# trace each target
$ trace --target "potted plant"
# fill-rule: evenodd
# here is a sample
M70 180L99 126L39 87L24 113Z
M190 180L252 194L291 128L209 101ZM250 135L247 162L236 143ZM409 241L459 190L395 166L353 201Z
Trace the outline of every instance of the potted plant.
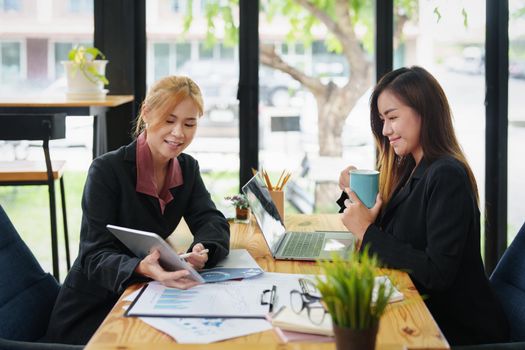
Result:
M340 350L345 349L374 350L380 318L384 313L393 289L385 283L375 282L376 272L379 266L377 257L368 255L368 246L362 253L354 252L346 260L334 254L333 261L323 261L319 263L325 277L318 277L316 283L322 297L322 301L331 317L336 341L336 348Z
M105 68L108 62L105 58L105 56L101 51L94 47L85 47L81 45L73 48L68 54L68 61L63 61L66 73L68 90L67 94L69 98L86 99L91 99L104 98L107 92L103 87L109 83L105 75Z
M249 210L249 204L247 199L245 195L243 194L236 194L238 195L229 196L225 197L225 199L230 201L233 206L235 207L236 213L236 220L243 221L241 222L246 222L249 218L250 211Z

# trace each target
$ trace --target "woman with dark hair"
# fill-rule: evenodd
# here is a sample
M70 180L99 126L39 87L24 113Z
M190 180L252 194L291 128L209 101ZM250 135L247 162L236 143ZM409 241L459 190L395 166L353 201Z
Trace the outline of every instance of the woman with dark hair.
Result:
M341 172L340 186L344 191L338 203L341 207L343 223L360 242L362 248L369 246L370 252L375 253L386 266L408 272L448 341L452 344L476 344L508 341L508 323L487 279L480 254L480 216L476 181L455 135L450 108L443 90L435 78L423 68L414 66L410 68L400 68L385 75L376 86L370 100L371 126L379 151L378 168L380 172L379 191L375 205L369 210L348 187L351 165Z

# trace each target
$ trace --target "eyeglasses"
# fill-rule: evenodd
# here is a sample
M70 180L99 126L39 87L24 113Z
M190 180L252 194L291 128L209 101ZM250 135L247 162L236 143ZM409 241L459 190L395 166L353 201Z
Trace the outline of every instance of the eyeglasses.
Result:
M290 293L290 301L292 310L296 313L299 314L306 308L309 319L313 324L320 325L323 321L327 312L320 302L320 298L315 297L301 292L297 290L292 290Z

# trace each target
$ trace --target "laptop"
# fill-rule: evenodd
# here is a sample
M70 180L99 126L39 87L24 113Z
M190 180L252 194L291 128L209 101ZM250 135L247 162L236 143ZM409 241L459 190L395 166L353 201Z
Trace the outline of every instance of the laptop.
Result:
M264 237L266 243L273 257L280 260L312 260L323 259L330 260L331 256L334 252L344 257L354 248L355 242L355 237L349 232L320 231L310 232L287 232L282 219L260 175L256 173L242 188L243 193L247 196L249 204Z

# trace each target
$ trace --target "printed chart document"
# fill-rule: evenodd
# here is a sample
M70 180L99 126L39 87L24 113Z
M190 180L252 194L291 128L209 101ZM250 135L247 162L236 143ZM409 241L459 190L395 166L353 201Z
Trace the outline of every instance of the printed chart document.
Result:
M214 342L260 332L272 329L272 325L268 321L261 319L235 319L213 318L161 318L141 317L140 319L155 328L167 334L172 337L179 343L199 343L204 344Z
M278 310L281 306L286 306L290 307L290 292L295 289L297 290L301 290L299 282L299 278L306 278L315 281L315 275L299 274L291 274L281 273L265 272L264 274L240 281L234 281L222 282L219 284L230 285L236 285L245 286L249 289L251 285L263 285L268 286L277 285L277 292L276 301L274 307L274 311Z
M259 267L257 263L246 249L233 249L225 259L221 261L213 268L202 270L199 272L206 282L216 282L237 279L250 278L262 274L264 271Z
M263 303L262 297L264 293L270 289L273 285L257 284L246 285L242 284L223 284L219 283L199 285L187 290L178 289L166 287L157 282L151 282L145 285L138 296L126 311L126 316L153 316L197 317L244 318L264 318L269 311L268 303Z

